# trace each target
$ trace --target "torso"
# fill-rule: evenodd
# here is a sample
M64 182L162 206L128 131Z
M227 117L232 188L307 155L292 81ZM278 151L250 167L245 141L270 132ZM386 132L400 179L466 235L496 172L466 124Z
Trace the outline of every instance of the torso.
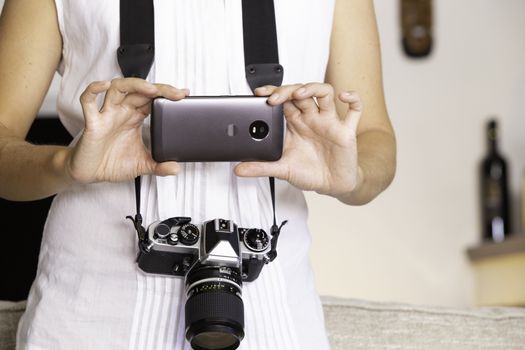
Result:
M183 296L183 279L145 275L136 269L135 259L137 250L133 227L124 217L134 212L133 183L107 184L77 186L55 198L45 229L37 277L32 287L27 310L19 329L19 348L190 349L184 340ZM310 238L307 226L307 208L302 192L284 182L277 181L277 215L279 220L289 219L279 241L279 257L264 268L259 279L243 286L246 326L246 337L240 349L327 349L322 313L308 259ZM251 93L244 76L241 0L177 0L155 0L156 58L148 80L189 88L192 95L243 95ZM268 179L240 179L233 174L233 163L187 163L179 176L162 178L144 177L142 189L142 206L146 224L172 216L189 216L198 222L217 217L230 218L243 227L270 228L272 218ZM84 124L78 96L91 81L106 80L121 76L116 59L116 50L119 45L119 2L100 0L56 0L64 46L61 67L62 80L57 107L61 120L72 135L79 135ZM284 83L323 81L329 50L333 3L325 0L275 0L280 62L285 68ZM147 143L148 127L146 123L144 134Z

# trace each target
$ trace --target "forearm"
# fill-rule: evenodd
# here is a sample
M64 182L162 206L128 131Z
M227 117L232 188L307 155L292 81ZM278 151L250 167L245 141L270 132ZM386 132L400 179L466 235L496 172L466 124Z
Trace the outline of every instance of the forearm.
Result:
M346 204L353 205L362 205L368 203L386 189L390 184L394 178L396 165L396 145L394 135L388 132L380 130L370 130L358 136L358 162L359 166L357 186L353 190L335 198Z
M68 147L58 146L47 146L33 145L13 136L7 136L5 132L0 131L0 197L10 200L21 201L35 200L47 197L55 194L67 188L72 183L67 174L65 164L67 155L69 151Z

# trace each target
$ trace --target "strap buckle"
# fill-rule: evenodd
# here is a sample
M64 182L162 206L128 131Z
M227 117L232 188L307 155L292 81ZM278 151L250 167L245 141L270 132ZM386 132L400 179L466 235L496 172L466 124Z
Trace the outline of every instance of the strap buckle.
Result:
M154 47L150 44L130 44L126 45L121 45L117 50L117 59L124 77L136 77L146 79L154 60Z
M271 243L271 249L269 253L267 254L269 259L268 262L272 262L277 256L277 249L276 251L278 239L280 232L282 228L288 221L286 220L282 222L280 226L275 225L277 224L272 225L271 230L271 236L272 234Z
M134 218L131 216L126 216L126 219L128 219L132 221L135 229L137 233L137 235L139 242L145 242L147 239L146 229L142 226L142 217L140 213L137 213Z
M279 86L282 84L284 72L282 65L275 63L262 63L260 64L248 64L245 68L245 73L247 81L252 91L259 87L269 84Z

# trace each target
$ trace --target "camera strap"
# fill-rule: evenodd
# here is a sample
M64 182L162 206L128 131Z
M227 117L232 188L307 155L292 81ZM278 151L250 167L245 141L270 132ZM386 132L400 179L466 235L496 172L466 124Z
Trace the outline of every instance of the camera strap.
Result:
M244 43L245 75L252 92L258 87L266 85L280 86L282 84L284 69L279 63L275 11L273 0L242 0L242 14ZM117 60L124 77L135 77L146 79L148 75L154 60L155 44L154 29L154 13L153 0L120 0L120 46L117 51ZM281 228L288 222L284 220L281 225L277 225L275 208L275 179L270 176L269 181L271 195L273 219L271 230L271 250L269 254L270 262L277 257L276 247ZM136 177L135 182L136 212L135 217L127 216L134 224L140 243L146 243L147 239L146 231L142 224L143 220L140 211L141 177Z

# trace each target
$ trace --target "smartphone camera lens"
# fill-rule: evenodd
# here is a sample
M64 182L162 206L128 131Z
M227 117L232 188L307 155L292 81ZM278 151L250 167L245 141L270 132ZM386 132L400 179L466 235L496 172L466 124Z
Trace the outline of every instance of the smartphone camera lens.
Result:
M252 122L249 129L249 132L252 138L258 141L262 140L268 136L269 132L269 127L267 123L263 121L259 120Z

